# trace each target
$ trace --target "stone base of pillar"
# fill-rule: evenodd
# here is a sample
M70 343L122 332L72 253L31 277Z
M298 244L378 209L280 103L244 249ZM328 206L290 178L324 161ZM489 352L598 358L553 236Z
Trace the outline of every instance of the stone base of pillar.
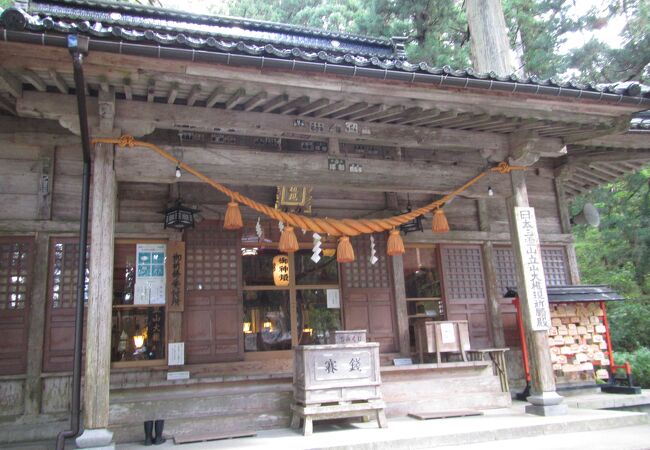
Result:
M553 416L566 415L568 412L568 406L565 404L550 405L544 406L530 404L532 405L526 405L525 410L526 413L541 416Z
M552 392L544 392L540 394L534 394L528 397L527 396L527 401L531 403L531 405L527 405L525 409L526 413L543 416L551 416L564 415L568 413L568 406L560 403L565 399L554 391Z
M75 441L77 448L99 450L115 450L115 444L113 441L113 432L106 429L85 429L81 435Z

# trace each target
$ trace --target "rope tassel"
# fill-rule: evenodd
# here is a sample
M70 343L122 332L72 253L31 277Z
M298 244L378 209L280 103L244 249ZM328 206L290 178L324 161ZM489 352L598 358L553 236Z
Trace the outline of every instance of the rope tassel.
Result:
M337 248L337 261L340 263L344 263L353 262L355 259L354 251L348 236L343 236L339 238L339 242Z
M393 256L405 253L405 249L403 241L400 234L400 231L396 229L392 229L389 233L389 236L387 244L387 253L389 256Z
M449 225L443 209L439 208L435 210L432 222L432 231L436 233L445 233L450 231Z
M223 226L225 230L235 230L243 228L243 222L241 214L238 203L232 201L228 203L228 204L224 220L224 226Z
M279 243L279 251L283 253L294 253L299 249L299 245L294 231L294 227L290 226L285 226L282 231Z

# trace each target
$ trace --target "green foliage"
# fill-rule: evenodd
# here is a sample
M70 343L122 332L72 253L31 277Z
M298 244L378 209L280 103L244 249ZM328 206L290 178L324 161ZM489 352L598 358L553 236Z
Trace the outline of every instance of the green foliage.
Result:
M630 362L632 369L632 375L634 384L643 388L650 388L650 349L648 348L642 347L633 352L615 352L614 357L617 364L622 364L626 361Z
M624 17L626 21L621 35L623 39L622 48L614 49L595 38L588 42L582 47L573 50L567 58L567 67L578 72L576 78L582 81L591 81L608 82L636 80L646 83L650 82L650 2L646 0L612 0L609 5L609 10L607 15L601 18L601 22L594 25L596 27L618 16Z
M630 300L609 305L609 315L612 332L613 345L615 349L633 351L642 346L650 348L650 256L650 168L640 172L626 177L616 183L597 189L575 201L573 205L573 214L578 214L585 202L593 202L601 214L601 223L599 227L575 226L573 230L576 237L576 250L581 271L582 282L586 284L608 284Z
M13 5L14 1L12 0L0 0L0 9L5 9Z

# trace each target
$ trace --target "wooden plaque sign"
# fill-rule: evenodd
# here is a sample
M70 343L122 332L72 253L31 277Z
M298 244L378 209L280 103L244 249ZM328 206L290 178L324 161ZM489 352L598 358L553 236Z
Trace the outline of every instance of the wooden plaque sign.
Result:
M184 308L185 280L185 243L181 241L169 241L167 245L167 258L166 262L167 282L167 303L169 311L183 312Z

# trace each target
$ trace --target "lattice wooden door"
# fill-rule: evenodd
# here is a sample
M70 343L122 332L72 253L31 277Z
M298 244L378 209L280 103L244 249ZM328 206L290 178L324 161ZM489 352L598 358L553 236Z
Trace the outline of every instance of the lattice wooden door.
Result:
M368 340L380 343L380 352L387 353L398 351L398 344L396 327L394 298L391 287L392 285L388 265L389 261L386 255L386 240L384 235L375 234L376 247L379 260L374 266L370 262L370 240L368 236L359 236L351 239L356 258L354 262L342 264L344 319L346 329L368 329Z
M205 221L195 229L186 231L185 237L186 247L186 289L185 308L183 316L183 330L187 363L206 363L238 360L243 358L242 319L243 315L241 296L241 235L237 232L223 231L221 222Z
M25 373L26 367L28 326L33 265L34 241L33 237L1 237L0 242L0 343L0 375L9 375Z

